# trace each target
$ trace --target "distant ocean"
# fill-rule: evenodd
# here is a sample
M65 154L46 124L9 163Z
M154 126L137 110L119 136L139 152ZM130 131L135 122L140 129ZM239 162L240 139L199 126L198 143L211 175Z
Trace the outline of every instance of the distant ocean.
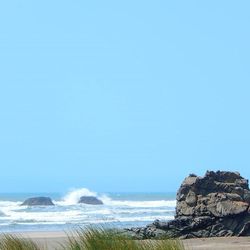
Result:
M80 226L83 227L87 225L97 225L125 228L126 227L143 226L154 221L155 219L168 220L173 219L176 202L174 193L112 193L98 194L91 192L87 189L78 189L64 195L53 193L47 194L38 193L0 194L0 232L43 231L52 231L71 230ZM27 198L37 196L50 196L56 206L44 207L33 207L19 206ZM104 205L93 205L77 204L80 197L85 195L92 195L96 196L103 201Z

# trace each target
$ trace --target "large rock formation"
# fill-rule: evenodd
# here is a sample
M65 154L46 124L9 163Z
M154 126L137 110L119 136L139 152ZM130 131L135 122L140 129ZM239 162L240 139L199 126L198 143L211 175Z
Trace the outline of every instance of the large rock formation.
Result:
M80 198L80 199L78 203L82 203L92 205L102 205L103 203L102 201L97 198L93 196L83 196L81 197Z
M198 237L242 236L250 236L250 192L247 180L240 176L238 172L216 171L218 172L208 171L204 177L199 177L193 174L185 178L178 191L177 196L176 214L174 220L166 222L158 220L143 228L133 228L126 231L138 238L171 237L191 238Z
M29 198L24 201L21 205L22 206L53 206L54 204L51 199L52 198L46 197L32 197L34 198Z

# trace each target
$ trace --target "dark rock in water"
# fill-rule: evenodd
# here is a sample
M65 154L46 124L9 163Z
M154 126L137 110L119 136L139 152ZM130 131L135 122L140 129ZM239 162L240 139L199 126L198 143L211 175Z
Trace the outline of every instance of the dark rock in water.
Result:
M54 204L51 199L52 198L46 197L32 197L34 198L29 198L22 203L21 206L53 206Z
M6 217L6 216L1 210L0 213L0 217Z
M80 198L80 199L78 203L82 203L92 205L102 205L103 203L102 201L97 198L93 196L83 196L81 197Z
M240 176L238 172L216 171L218 172L208 171L204 177L199 177L193 174L185 178L177 193L176 215L174 220L166 222L160 221L156 221L146 227L127 229L125 231L136 238L144 238L177 237L183 238L206 237L237 236L250 236L250 192L247 180Z

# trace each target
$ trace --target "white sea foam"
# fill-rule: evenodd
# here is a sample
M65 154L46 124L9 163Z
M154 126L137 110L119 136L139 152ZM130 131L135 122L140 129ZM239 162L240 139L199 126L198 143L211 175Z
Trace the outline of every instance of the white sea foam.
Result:
M142 207L140 208L146 207L150 208L151 207L175 207L176 205L176 201L174 200L160 200L140 201L120 200L114 200L109 197L105 195L99 195L95 192L88 190L90 189L84 188L80 188L82 189L76 189L66 194L61 201L55 201L56 204L61 205L73 205L77 204L81 196L94 196L100 199L106 205L113 206L117 206L138 207Z
M144 200L143 195L137 200L132 196L130 201L128 195L126 199L121 196L118 198L113 199L105 195L101 195L85 188L72 190L61 199L54 201L55 206L43 207L34 207L20 206L22 202L20 201L0 201L0 231L9 226L11 231L12 226L22 231L22 227L27 228L37 228L38 231L41 225L45 228L57 226L63 228L63 225L83 225L103 223L117 223L120 225L125 227L129 225L131 226L138 225L137 223L144 223L152 221L156 219L161 219L165 220L172 219L174 215L174 211L176 204L176 200L158 199L152 195L152 200ZM104 205L100 206L96 206L81 204L77 204L81 196L94 196L103 201Z
M96 196L98 195L94 192L93 192L86 188L82 188L80 189L75 189L66 194L61 202L57 202L58 204L63 205L73 205L77 204L81 196Z
M0 201L0 208L5 207L12 207L17 206L21 204L21 202L11 201Z
M122 222L137 222L152 221L152 222L157 219L162 220L170 220L174 218L173 216L138 216L140 217L136 217L130 218L132 217L127 217L119 218L119 221Z
M56 223L63 222L70 222L76 220L74 219L81 220L79 219L84 219L86 216L79 211L69 210L71 211L57 212L20 212L12 211L8 212L8 216L9 216L11 221L20 222L27 222L25 223L32 222L52 222Z
M138 201L120 200L114 200L106 196L102 196L101 198L104 204L112 206L119 206L138 207L175 207L176 205L176 201L174 200L162 200L144 201Z

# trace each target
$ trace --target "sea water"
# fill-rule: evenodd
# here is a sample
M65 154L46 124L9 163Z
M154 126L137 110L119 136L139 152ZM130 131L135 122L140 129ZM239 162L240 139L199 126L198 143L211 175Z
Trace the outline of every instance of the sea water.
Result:
M109 193L101 194L92 192L87 189L83 188L82 189L74 190L65 195L55 194L57 193L45 194L38 193L36 194L0 194L0 232L44 231L75 230L73 229L90 225L96 225L112 227L126 228L138 226L144 226L152 222L157 219L164 220L173 220L176 202L174 193ZM36 207L20 206L23 201L27 198L38 196L50 196L56 206L42 206ZM102 200L105 205L94 205L78 204L78 201L81 196L91 196L95 196Z

